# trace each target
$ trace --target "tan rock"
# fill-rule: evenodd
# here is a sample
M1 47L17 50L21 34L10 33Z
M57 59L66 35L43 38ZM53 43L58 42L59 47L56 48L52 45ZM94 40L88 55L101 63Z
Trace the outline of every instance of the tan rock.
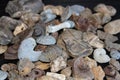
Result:
M102 68L100 67L102 66L96 66L98 67L94 67L92 70L94 74L94 78L95 76L94 80L103 80L103 79L105 76L105 74Z
M36 62L35 64L35 68L42 69L40 70L45 70L49 69L50 65L49 63L43 63L39 61L40 62Z
M8 47L6 46L0 45L0 54L4 53L6 51Z
M61 71L61 74L63 74L67 77L70 77L72 72L71 67L67 67Z
M42 77L35 79L38 80L59 80L55 78L50 76L42 76Z
M105 25L104 27L104 31L107 33L112 34L116 34L120 32L120 19L119 19L112 21Z

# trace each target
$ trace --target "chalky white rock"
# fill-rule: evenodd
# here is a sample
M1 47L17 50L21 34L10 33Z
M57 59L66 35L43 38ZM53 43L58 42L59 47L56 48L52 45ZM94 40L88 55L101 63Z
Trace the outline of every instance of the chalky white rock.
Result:
M42 52L43 51L35 51L33 50L36 45L35 39L31 37L29 38L28 38L22 41L22 42L18 50L18 58L21 59L27 58L31 61L38 61L40 56Z
M5 80L7 78L8 74L8 73L1 70L0 71L0 80Z
M97 48L99 49L95 49L93 55L94 58L97 62L102 63L106 63L110 61L110 57L106 54L106 51L102 48Z
M72 28L76 25L75 24L74 22L69 20L70 21L66 21L58 25L53 26L51 25L47 26L46 31L46 32L51 33L53 33L65 28Z

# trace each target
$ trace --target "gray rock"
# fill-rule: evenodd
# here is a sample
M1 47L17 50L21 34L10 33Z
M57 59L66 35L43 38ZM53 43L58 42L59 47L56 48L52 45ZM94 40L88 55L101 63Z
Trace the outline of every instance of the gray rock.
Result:
M110 53L111 57L115 59L120 59L120 52L116 50L112 50Z
M47 45L52 45L56 43L56 39L54 37L47 35L45 36L41 36L36 39L36 42L40 44Z
M0 80L5 80L7 77L8 73L0 70Z

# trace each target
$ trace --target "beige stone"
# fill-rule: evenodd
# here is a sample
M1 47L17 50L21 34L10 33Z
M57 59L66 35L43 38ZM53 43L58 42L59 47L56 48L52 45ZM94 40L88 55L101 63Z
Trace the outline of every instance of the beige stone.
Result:
M94 74L94 80L103 80L103 79L105 76L105 74L101 66L96 66L98 67L94 67L92 70Z
M6 51L8 47L6 46L0 45L0 54L4 53Z

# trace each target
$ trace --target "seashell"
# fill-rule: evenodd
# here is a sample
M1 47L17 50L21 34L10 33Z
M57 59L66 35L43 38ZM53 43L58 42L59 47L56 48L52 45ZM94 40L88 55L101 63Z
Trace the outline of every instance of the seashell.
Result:
M8 27L0 23L0 44L2 45L6 45L10 43L13 37L13 36L12 32L8 29Z
M95 77L94 76L91 69L90 69L88 64L86 62L83 57L79 57L77 58L76 58L72 67L74 68L72 68L73 72L73 77L76 78L83 80L91 80Z
M114 36L111 34L98 30L97 31L97 36L101 39L106 40L110 40L108 41L114 42L118 40L118 37Z
M42 0L35 0L31 1L27 0L17 0L13 1L9 1L6 7L5 11L10 14L11 17L15 12L20 11L27 11L35 13L38 13L42 11L43 9L44 4L43 4Z
M57 72L63 69L67 66L67 64L63 57L61 56L58 57L54 60L51 62L51 70L50 68L51 72Z
M57 58L57 57L61 56L66 60L68 57L67 53L63 50L61 49L63 48L58 47L60 46L54 45L52 46L48 46L44 52L42 52L39 58L40 61L46 62L50 62Z
M104 31L107 33L112 34L116 34L120 32L120 26L119 28L120 23L120 19L118 19L113 21L112 21L108 23L104 26Z
M25 38L27 39L23 40L18 50L18 58L20 59L27 58L31 61L35 61L39 60L39 56L41 55L41 51L35 51L33 50L36 45L36 43L34 39L35 38L29 37L31 38Z
M0 71L0 80L5 80L7 78L8 74L8 73L1 70Z
M73 21L67 20L69 21L66 21L60 24L54 26L50 25L46 27L46 32L51 33L53 33L65 28L72 28L76 25L75 24Z
M42 76L42 77L35 79L38 80L59 80L55 78L50 76Z
M53 20L57 17L55 14L51 13L41 13L40 16L40 20L44 22L45 23L49 22Z
M12 63L7 63L9 64L4 64L1 66L1 70L6 72L7 71L17 70L17 65Z
M40 22L36 23L33 29L34 29L33 36L37 37L43 35L45 35L45 23L41 22L43 21L38 21Z
M50 64L48 63L43 63L39 61L40 62L33 63L35 64L35 68L42 70L46 70L50 68Z
M74 14L78 16L79 16L81 12L85 10L85 7L81 5L74 5L70 6L70 7L72 11L72 14Z
M36 41L38 44L47 45L54 45L56 43L56 39L52 36L48 35L44 36L37 37Z
M64 68L61 72L62 75L63 73L66 77L70 77L72 73L71 67L68 67Z
M101 66L97 66L97 67L92 68L92 70L94 74L94 80L104 80L105 74Z
M87 42L92 46L96 48L103 48L104 46L103 40L102 42L98 37L98 35L97 37L94 33L90 32L86 32L84 33L83 34L83 40Z
M91 9L87 8L85 8L85 10L80 13L80 16L84 17L82 18L87 18L91 16L92 14L92 13Z
M93 50L91 46L87 43L83 41L82 40L82 32L80 31L75 30L71 29L66 29L66 30L62 32L62 35L61 33L59 40L58 38L58 43L56 43L66 51L69 51L69 55L73 57L81 56L85 56L83 57L90 55L91 54ZM60 43L63 42L62 44Z
M120 69L120 65L119 61L116 60L112 58L111 59L109 62L109 64L115 67L115 69L119 71Z
M105 50L101 48L97 48L99 49L95 49L93 55L94 58L97 62L102 63L106 63L110 61L110 57L107 55Z
M17 25L21 24L21 21L17 20L11 18L6 16L2 16L0 19L0 23L4 26L5 26L11 30L14 30Z
M106 77L107 80L119 80L120 79L120 75L119 72L117 72L115 77L107 76Z
M51 72L47 72L46 75L57 79L60 80L66 80L66 79L65 75L56 73Z
M18 52L19 44L15 44L13 45L8 47L8 48L4 55L4 58L9 60L18 59Z
M30 59L26 59L24 58L25 59L20 59L19 64L18 62L18 67L19 73L20 75L24 75L24 76L31 72L31 70L36 66L30 61L28 60Z
M6 46L0 45L0 54L2 54L6 51L8 47Z
M97 62L94 60L88 57L85 57L84 59L85 61L89 67L91 69L95 67L97 67Z
M97 12L99 12L105 14L109 14L110 16L114 16L116 13L117 12L115 8L111 6L103 4L99 4L93 9Z
M62 15L61 16L61 21L63 22L67 20L71 17L72 13L72 11L70 7L71 6L67 6L63 11Z
M120 59L120 52L116 50L111 50L110 55L112 58L116 59Z
M51 5L48 5L44 6L44 11L42 12L47 13L47 9L48 10L51 12L49 13L53 13L57 15L62 15L63 11L64 11L64 7L62 6L55 6Z
M22 23L18 25L17 25L13 33L15 36L28 28L28 26L26 24Z

